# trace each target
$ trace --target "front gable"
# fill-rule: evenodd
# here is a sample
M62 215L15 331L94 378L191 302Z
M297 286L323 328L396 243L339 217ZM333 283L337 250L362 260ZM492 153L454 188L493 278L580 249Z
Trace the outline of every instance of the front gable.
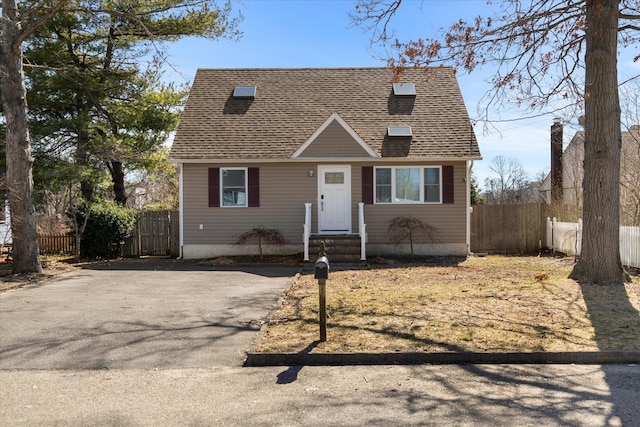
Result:
M338 113L334 113L292 154L291 158L320 158L327 157L334 158L338 157L355 158L376 158L380 156L343 120Z

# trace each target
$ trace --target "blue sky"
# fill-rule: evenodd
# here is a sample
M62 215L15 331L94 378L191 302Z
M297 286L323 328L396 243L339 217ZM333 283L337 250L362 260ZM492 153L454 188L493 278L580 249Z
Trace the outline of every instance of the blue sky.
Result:
M288 68L311 67L362 67L386 65L384 49L370 47L368 34L350 23L348 13L354 10L355 0L244 0L234 2L234 8L245 16L239 27L243 34L238 41L220 40L215 41L189 38L168 45L168 57L173 69L167 72L167 79L180 83L191 82L198 68ZM541 171L549 171L549 131L554 116L550 114L538 118L519 121L494 123L497 130L485 135L482 124L476 125L476 133L484 160L475 163L474 172L480 184L490 175L489 164L494 157L501 155L519 160L532 180ZM434 35L437 28L445 26L460 18L473 18L487 8L485 0L410 0L400 10L393 22L397 37L403 41ZM459 74L458 79L471 119L477 116L477 105L489 87L485 81L492 71L489 67L472 74ZM631 64L629 53L620 63L621 75L628 77L640 73L640 63ZM501 119L522 117L522 113L515 109L500 110ZM576 130L569 126L565 128L565 143Z

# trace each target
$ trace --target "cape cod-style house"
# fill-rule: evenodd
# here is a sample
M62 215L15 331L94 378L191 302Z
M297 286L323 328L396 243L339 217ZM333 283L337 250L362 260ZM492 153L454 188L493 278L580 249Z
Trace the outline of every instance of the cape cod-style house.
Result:
M201 69L197 71L171 150L170 159L180 166L180 241L182 257L189 259L246 253L246 249L232 245L240 234L256 227L279 230L288 242L284 250L304 253L305 259L318 255L309 247L319 238L329 240L344 238L340 246L355 240L358 259L409 251L408 241L398 247L389 243L388 223L399 216L414 217L436 229L436 239L427 240L422 236L414 237L413 247L415 254L464 255L469 253L470 233L469 169L472 162L482 158L453 69L445 67L423 69L406 69L397 82L392 83L393 71L388 68L230 69Z

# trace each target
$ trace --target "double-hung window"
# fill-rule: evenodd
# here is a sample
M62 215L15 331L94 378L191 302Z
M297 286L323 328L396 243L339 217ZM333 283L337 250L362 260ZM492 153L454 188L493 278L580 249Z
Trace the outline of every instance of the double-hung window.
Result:
M222 207L247 207L247 168L220 168L221 177L222 201Z
M423 169L424 173L424 203L441 203L441 176L440 178L441 170L439 167L429 167Z
M441 166L419 167L399 167L375 167L375 203L394 203L399 204L422 203L442 203Z

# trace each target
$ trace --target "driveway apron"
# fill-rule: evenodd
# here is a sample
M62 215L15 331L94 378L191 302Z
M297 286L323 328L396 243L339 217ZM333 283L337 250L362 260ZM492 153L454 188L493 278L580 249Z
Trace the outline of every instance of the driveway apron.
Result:
M221 271L212 266L172 260L156 261L134 260L107 263L70 272L32 287L0 293L0 369L57 369L188 368L241 365L246 351L251 347L261 326L291 283L296 270L289 268L259 268L229 271Z

